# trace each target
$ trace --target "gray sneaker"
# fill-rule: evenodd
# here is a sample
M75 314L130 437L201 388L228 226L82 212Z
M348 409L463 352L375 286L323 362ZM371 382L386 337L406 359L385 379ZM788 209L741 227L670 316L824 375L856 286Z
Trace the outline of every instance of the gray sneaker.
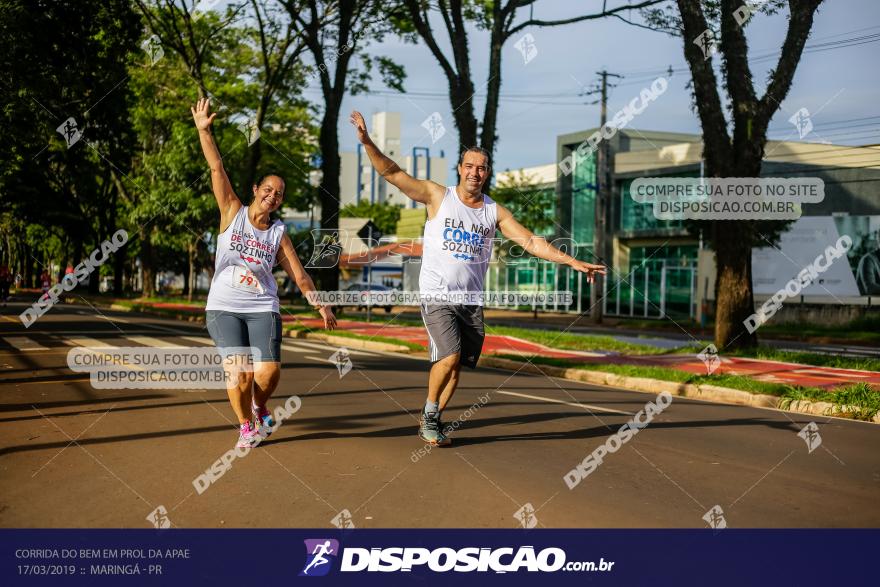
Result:
M418 434L421 439L430 444L440 446L446 446L451 444L451 440L442 433L441 428L439 414L435 412L427 413L423 411L421 418L419 430Z

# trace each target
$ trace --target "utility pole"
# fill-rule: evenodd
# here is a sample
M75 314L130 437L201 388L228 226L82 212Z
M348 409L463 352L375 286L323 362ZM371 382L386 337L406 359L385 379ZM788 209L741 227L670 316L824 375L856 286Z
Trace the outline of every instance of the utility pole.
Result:
M594 204L594 224L593 247L594 262L607 264L604 258L606 249L607 219L607 208L611 198L610 147L609 142L603 138L599 147L597 161L596 180L597 186ZM596 273L590 291L591 321L596 324L601 324L603 316L603 310L600 296L603 289L603 282L604 276ZM607 122L608 77L623 77L603 70L596 73L601 77L599 93L600 93L600 132Z

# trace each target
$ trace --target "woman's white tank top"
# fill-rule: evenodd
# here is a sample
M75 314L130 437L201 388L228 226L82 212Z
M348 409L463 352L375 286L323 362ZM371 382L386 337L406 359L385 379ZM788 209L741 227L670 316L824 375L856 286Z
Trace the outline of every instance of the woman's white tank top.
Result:
M264 312L279 312L279 303L276 282L272 272L285 228L284 223L277 219L267 230L258 230L250 223L247 206L241 206L230 226L218 237L215 259L215 271L209 291L206 310L220 310L243 313Z

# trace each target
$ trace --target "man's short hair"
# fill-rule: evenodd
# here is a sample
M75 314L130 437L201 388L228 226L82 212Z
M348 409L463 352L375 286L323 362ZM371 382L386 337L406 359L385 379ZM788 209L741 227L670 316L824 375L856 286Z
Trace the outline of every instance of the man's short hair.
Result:
M489 152L485 149L481 147L477 146L472 146L461 152L458 164L461 165L463 164L464 155L469 152L473 152L481 154L486 157L488 164L488 168L491 169L491 156Z

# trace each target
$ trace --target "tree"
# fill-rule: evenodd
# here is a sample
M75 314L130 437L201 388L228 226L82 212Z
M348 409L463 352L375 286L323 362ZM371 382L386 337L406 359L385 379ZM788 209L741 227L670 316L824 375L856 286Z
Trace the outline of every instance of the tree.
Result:
M378 0L309 0L304 11L298 1L282 0L291 18L295 22L314 61L314 71L318 78L324 102L318 137L321 177L318 194L321 208L321 226L325 231L338 228L340 193L339 177L341 165L339 153L338 126L342 101L346 91L353 95L367 89L367 83L371 78L373 60L363 52L366 39L380 41L389 28L385 20L386 6ZM385 85L403 92L402 81L405 75L403 69L386 58L380 57L375 60ZM320 269L318 276L319 286L326 290L338 290L338 268ZM351 60L357 53L361 58L361 69L351 67Z
M546 233L556 227L555 214L556 196L554 187L540 188L536 175L527 173L523 170L518 170L512 173L508 172L498 183L493 192L493 199L508 208L518 220L537 234Z
M356 204L349 204L340 209L340 217L359 218L369 218L377 227L380 232L384 235L394 234L397 223L400 218L400 213L402 206L385 202L372 204L366 200L362 200Z
M125 156L133 149L131 132L126 115L128 94L124 84L128 54L135 49L139 33L139 20L128 1L114 0L100 3L54 2L35 10L26 2L4 2L0 15L0 53L5 74L4 107L0 119L7 137L0 148L0 194L4 194L0 206L35 227L33 232L57 236L60 244L50 260L74 264L117 229L115 193L110 176L108 154ZM97 291L99 273L91 273L90 291ZM63 141L55 129L63 126L71 131ZM47 30L53 31L51 43L44 38ZM30 260L25 267L26 275L30 269Z
M163 59L149 66L141 64L131 73L139 98L132 112L143 149L132 163L137 190L123 186L137 224L144 233L141 249L145 296L153 295L153 245L167 251L186 252L184 293L193 297L195 281L208 252L217 221L217 210L206 180L206 168L187 109L200 96L211 95L222 115L212 130L224 156L224 165L231 178L240 178L238 195L247 204L259 165L265 164L269 170L286 178L285 203L303 204L299 196L308 185L307 154L312 149L313 131L306 104L298 94L296 57L303 48L295 43L295 30L283 22L283 14L256 0L229 8L222 14L215 11L194 14L184 0L164 0L151 5L138 1L143 15L163 46L169 49ZM157 231L156 226L174 226L174 231ZM271 150L262 152L261 143L271 145ZM246 5L254 11L249 16L243 9Z
M811 30L815 13L822 0L788 0L789 21L778 61L769 75L764 96L757 95L748 59L748 47L744 29L752 19L743 20L743 2L739 0L676 0L678 13L656 8L646 14L649 22L661 29L682 37L685 57L692 75L692 95L702 128L705 175L709 177L759 177L767 138L767 127L789 91L805 44ZM716 220L694 223L691 229L702 230L715 254L717 271L716 286L715 344L718 350L757 346L757 336L746 329L743 321L754 312L751 267L751 248L775 243L789 221L769 221ZM720 94L711 56L705 54L698 41L704 33L711 39L722 56L721 73L726 94L726 108ZM787 3L783 0L772 0L761 7L761 12L775 12Z
M394 12L394 21L398 31L409 41L414 42L420 37L437 60L448 81L450 103L455 125L459 133L459 156L467 148L478 144L494 156L497 139L497 117L502 79L502 48L509 39L529 26L552 27L611 16L617 16L624 11L648 7L666 0L647 0L606 10L604 1L602 11L558 20L543 20L531 18L514 25L518 10L534 4L535 0L440 0L435 4L426 0L401 0ZM489 31L489 65L485 85L487 92L482 121L478 124L472 99L476 92L471 71L471 60L467 31L467 24L474 24L478 29ZM441 48L441 42L431 26L430 15L435 11L439 13L446 33L446 40L453 51L450 59Z

